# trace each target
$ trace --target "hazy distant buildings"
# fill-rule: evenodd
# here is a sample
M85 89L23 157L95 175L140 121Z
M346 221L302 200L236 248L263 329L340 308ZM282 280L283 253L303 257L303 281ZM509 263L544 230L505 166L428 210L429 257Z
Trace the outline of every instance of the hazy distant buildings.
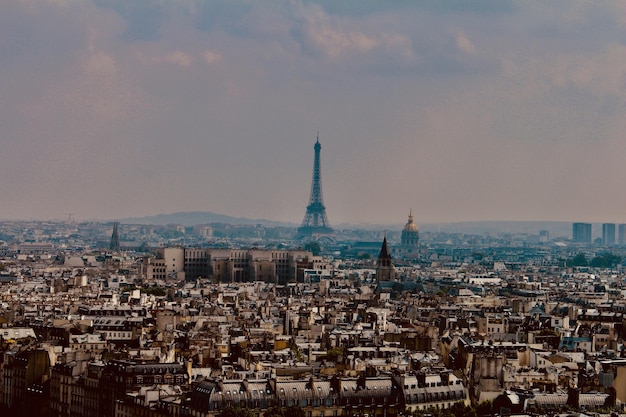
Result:
M615 224L613 223L605 223L603 224L602 225L602 244L606 246L607 245L614 245L615 243Z
M626 224L619 224L618 229L618 244L620 245L624 245L626 242Z
M573 241L579 243L587 243L587 244L591 243L592 235L592 227L591 223L573 223Z

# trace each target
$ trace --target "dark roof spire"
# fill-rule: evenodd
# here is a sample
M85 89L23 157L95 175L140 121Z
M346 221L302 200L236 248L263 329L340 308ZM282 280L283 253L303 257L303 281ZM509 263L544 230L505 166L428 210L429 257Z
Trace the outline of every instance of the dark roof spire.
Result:
M385 235L381 249L378 259L391 259L391 255L390 255L387 242L386 235Z
M119 222L115 221L114 221L113 225L113 229L111 237L110 246L110 250L115 251L119 251L120 249L120 239L118 227L119 227Z

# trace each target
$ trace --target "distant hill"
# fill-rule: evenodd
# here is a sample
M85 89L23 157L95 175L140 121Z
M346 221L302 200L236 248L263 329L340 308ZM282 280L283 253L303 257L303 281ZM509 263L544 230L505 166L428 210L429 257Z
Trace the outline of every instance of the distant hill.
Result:
M572 222L542 221L474 221L443 223L417 223L418 227L424 232L436 232L474 234L480 235L485 234L519 233L538 234L540 230L546 230L550 233L550 237L571 237L572 227ZM197 212L181 212L133 218L119 219L118 221L125 224L145 224L156 225L179 224L190 226L204 224L219 223L237 225L260 225L276 227L297 227L297 224L261 219L251 219L240 217L236 217L210 212ZM362 224L344 224L333 225L336 230L392 230L401 231L404 224L386 225ZM601 229L594 224L594 236Z
M186 226L190 226L202 224L219 223L237 225L253 225L260 224L266 226L283 226L290 227L295 225L285 222L280 222L262 219L251 219L231 216L209 212L177 212L177 213L131 218L121 219L117 220L121 223L128 224L168 225L166 224L180 224Z

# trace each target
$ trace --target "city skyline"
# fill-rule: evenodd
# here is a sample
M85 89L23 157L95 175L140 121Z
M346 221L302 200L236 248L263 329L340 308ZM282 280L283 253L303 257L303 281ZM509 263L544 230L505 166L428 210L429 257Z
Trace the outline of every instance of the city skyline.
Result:
M624 110L626 106L626 13L622 2L429 1L417 2L335 1L209 2L195 1L147 2L87 0L32 0L0 4L0 145L0 173L2 177L0 219L63 219L115 219L181 212L205 211L241 217L300 223L308 201L311 181L311 147L318 131L323 148L324 201L331 224L394 224L403 222L411 209L417 224L488 220L626 223L626 197L619 190L626 173L621 157L626 151Z

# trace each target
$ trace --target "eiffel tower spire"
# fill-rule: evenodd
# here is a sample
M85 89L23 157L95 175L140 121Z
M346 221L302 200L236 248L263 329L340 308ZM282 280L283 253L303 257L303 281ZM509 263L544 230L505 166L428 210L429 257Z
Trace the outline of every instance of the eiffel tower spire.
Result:
M311 238L320 235L328 235L334 233L328 221L322 195L321 177L320 156L321 146L319 142L319 132L314 147L315 152L311 192L310 197L305 216L301 225L298 229L297 234L297 238Z

